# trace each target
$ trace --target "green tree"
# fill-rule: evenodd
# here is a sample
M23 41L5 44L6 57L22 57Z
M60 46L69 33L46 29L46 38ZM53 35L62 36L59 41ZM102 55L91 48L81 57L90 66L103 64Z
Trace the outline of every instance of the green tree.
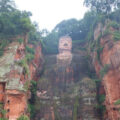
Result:
M93 10L97 11L99 13L103 13L107 14L111 12L112 12L112 7L114 9L118 9L120 6L120 1L118 0L84 0L84 4L88 7L89 7Z
M52 31L52 32L46 34L46 36L43 36L42 41L43 50L44 54L54 54L58 53L58 46L59 38L62 36L68 35L72 38L73 42L73 50L77 46L79 47L81 43L86 42L86 39L88 35L89 31L91 31L91 27L93 24L96 18L97 14L94 12L87 12L84 17L84 18L80 20L72 19L64 20L58 24L56 26Z
M15 4L13 0L0 0L0 13L9 12L13 11L14 9L15 11Z

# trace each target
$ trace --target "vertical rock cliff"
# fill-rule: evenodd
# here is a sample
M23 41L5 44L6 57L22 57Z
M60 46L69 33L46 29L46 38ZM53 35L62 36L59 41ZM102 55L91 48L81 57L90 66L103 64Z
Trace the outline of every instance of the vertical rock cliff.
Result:
M119 72L120 60L120 53L119 55L120 49L120 40L119 36L120 32L118 26L117 28L117 23L113 25L113 22L109 21L106 21L106 24L104 25L100 23L97 26L94 33L94 39L93 43L95 47L94 48L94 52L92 52L93 60L93 61L97 75L98 75L102 82L102 86L103 86L102 90L105 91L105 97L106 95L105 102L103 103L106 107L106 114L105 119L113 120L117 120L120 119L120 115L119 111L120 107L120 91L119 93L120 87L120 76Z
M39 69L42 63L42 57L41 48L40 44L36 46L27 45L30 47L34 47L32 48L35 49L35 54L33 60L30 62L27 61L26 56L28 55L26 52L26 46L27 44L17 42L17 40L15 40L11 43L5 48L4 55L0 57L0 106L1 112L0 117L5 117L9 119L10 120L17 120L21 115L25 115L29 114L28 107L27 102L28 104L28 99L30 95L29 92L30 82L32 79L36 79L36 75L38 67L39 65Z

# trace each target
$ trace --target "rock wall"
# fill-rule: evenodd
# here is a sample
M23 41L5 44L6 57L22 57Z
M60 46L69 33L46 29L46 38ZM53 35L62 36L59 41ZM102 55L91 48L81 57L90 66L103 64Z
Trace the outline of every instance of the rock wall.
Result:
M97 59L96 58L98 54L99 53L95 52L92 53L93 63L95 67L97 75L102 79L102 83L104 87L103 89L105 90L106 98L104 103L106 107L106 111L107 115L105 118L105 120L107 119L112 120L116 120L120 119L120 115L119 111L120 107L118 102L118 105L117 103L120 99L120 91L119 93L120 87L120 76L119 72L120 60L120 43L119 39L117 42L115 39L113 33L119 31L118 29L115 29L111 27L109 29L110 33L104 35L105 30L107 30L107 22L105 26L101 25L101 23L96 27L94 35L94 42L98 39L98 35L99 37L102 32L102 35L100 39L99 40L99 47L103 49L99 54L99 60ZM102 77L101 75L102 72Z
M6 117L7 118L10 120L16 120L22 115L26 115L29 113L27 109L28 109L28 107L27 102L29 97L29 93L30 81L32 80L36 80L35 74L37 73L38 66L40 67L42 64L42 57L41 47L39 43L36 47L32 45L33 48L35 48L35 55L33 60L29 63L26 60L25 62L26 52L26 42L25 44L23 43L21 44L17 42L15 40L11 43L5 48L4 55L0 57L0 110L1 112L0 117ZM6 111L6 114L3 116L3 115L2 111ZM27 74L26 68L29 72Z

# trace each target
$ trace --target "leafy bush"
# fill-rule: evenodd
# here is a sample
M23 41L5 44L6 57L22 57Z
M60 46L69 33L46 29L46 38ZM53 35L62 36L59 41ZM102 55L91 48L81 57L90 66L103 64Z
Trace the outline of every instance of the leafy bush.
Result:
M35 116L36 111L35 110L35 105L33 104L28 104L28 112L30 113L30 117L32 120Z
M25 74L29 74L29 67L28 66L26 56L25 58L18 62L16 63L19 65L23 67L24 68L24 72Z
M101 63L100 56L104 48L105 47L98 47L97 50L97 59L99 62L100 63Z
M77 115L79 104L79 98L78 95L75 99L75 102L73 110L73 120L77 120Z
M28 91L30 83L28 82L30 81L26 81L24 85L24 90L27 91Z
M95 46L95 42L91 42L90 45L90 49L93 53Z
M116 105L120 105L120 99L118 100L113 104Z
M120 27L120 26L117 22L113 21L109 23L107 27L110 28L108 27L113 27L115 29L119 29Z
M103 78L105 74L109 71L110 65L106 64L104 66L100 71L100 76Z
M4 49L7 45L8 43L9 45L10 41L9 39L7 40L3 38L0 38L0 56L2 56L4 52ZM1 39L2 39L2 40L1 41Z
M99 102L102 104L105 100L105 95L101 94L103 95L99 95Z
M30 48L29 46L26 46L26 52L27 50L26 58L27 62L31 62L34 58L35 51L34 48Z
M0 51L0 56L2 56L4 52L1 48Z
M35 101L36 93L37 89L37 85L36 81L33 81L32 79L31 84L30 90L31 92L31 99L29 100L31 104L32 102L32 105Z
M16 120L31 120L27 117L29 116L23 115L22 115Z
M16 40L21 44L23 41L23 40L24 39L20 38Z
M35 52L34 48L30 48L29 46L26 46L26 51L29 53L34 54Z
M117 31L113 33L114 39L116 41L120 40L120 32Z
M111 34L110 30L108 29L106 29L103 34L102 37L106 37L104 36Z
M13 2L15 1L9 0L3 0L1 1L0 2L0 3L4 3L4 4L0 9L3 9L3 11L0 11L0 56L3 55L4 48L11 42L14 40L12 39L17 37L16 36L20 35L25 36L31 31L36 28L35 27L34 24L33 25L30 19L31 14L30 12L22 11L19 10L15 8L15 4L13 8L12 1ZM20 44L23 40L22 39L18 39L18 41ZM12 10L9 9L11 9L12 7Z
M33 31L30 31L28 35L29 37L28 39L28 43L36 45L37 44L40 42L41 42L41 33L40 32L36 30L31 30Z
M6 118L0 118L0 120L9 120Z
M34 58L34 55L33 54L29 54L29 52L26 56L27 62L31 62Z
M97 110L98 109L100 112L101 110L102 116L103 114L106 110L106 109L105 105L99 104L98 104L95 106Z
M31 90L31 99L29 101L28 110L30 113L30 118L33 119L35 115L36 111L35 110L35 105L34 107L36 96L37 86L37 82L33 80L31 82L30 92Z
M8 120L5 116L7 112L7 111L3 109L3 104L0 109L0 113L1 113L3 117L1 118L0 119L1 120Z

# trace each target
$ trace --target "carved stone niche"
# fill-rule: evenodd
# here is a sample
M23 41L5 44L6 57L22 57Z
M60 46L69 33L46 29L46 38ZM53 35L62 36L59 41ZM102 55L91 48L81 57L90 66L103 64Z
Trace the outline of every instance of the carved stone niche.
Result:
M59 43L59 49L58 47L59 51L59 54L57 56L57 63L60 64L70 64L72 60L72 52L71 54L72 46L72 41L71 37L67 36L64 36L60 38Z
M72 46L72 41L71 37L67 36L63 36L65 37L61 37L59 41L59 53L68 52L72 53L71 52Z

